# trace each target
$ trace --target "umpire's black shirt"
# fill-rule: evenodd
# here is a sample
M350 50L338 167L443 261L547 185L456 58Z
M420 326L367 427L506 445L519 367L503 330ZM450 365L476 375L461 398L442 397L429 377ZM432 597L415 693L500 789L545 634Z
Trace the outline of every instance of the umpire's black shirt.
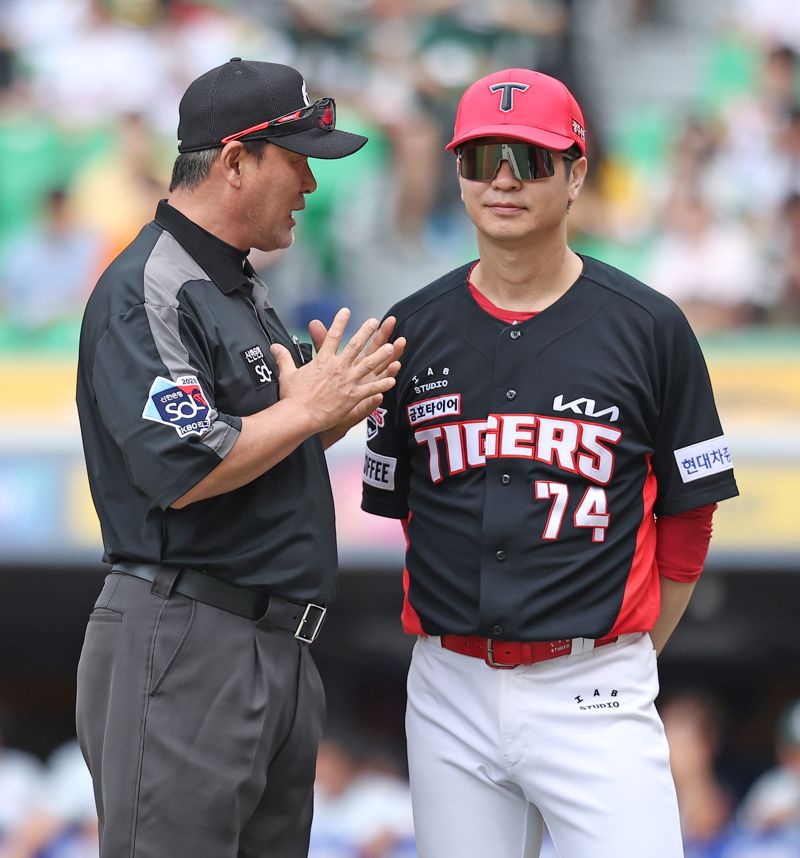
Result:
M290 337L267 300L267 289L255 275L242 252L211 235L162 200L155 218L104 272L88 302L82 325L77 387L77 402L91 491L102 529L106 560L150 562L191 567L235 583L301 601L330 602L335 593L336 549L333 501L321 442L315 435L263 475L239 489L177 510L169 506L214 469L233 448L241 430L241 417L263 410L279 400L278 371L268 347L275 341L289 348L299 366L304 357L296 341Z

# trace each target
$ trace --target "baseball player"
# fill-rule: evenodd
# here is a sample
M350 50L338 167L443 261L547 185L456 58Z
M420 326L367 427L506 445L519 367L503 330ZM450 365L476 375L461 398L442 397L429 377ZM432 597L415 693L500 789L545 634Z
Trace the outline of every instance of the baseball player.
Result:
M369 512L403 520L407 538L406 599L402 618L406 632L418 635L408 679L407 739L415 822L420 858L527 858L537 856L545 822L561 858L675 858L683 854L667 742L653 702L658 690L656 656L684 610L706 557L715 502L737 495L728 443L722 433L702 353L682 313L672 302L617 269L571 251L566 242L566 216L587 175L585 120L576 101L561 81L529 70L508 68L470 85L461 101L449 150L454 152L463 203L476 229L480 256L398 303L391 311L408 345L396 385L369 420L362 506Z

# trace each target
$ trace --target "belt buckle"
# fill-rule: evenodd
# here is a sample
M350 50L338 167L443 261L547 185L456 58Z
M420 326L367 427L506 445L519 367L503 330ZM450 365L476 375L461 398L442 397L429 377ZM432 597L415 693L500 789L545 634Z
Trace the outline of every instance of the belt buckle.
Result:
M312 603L308 603L294 633L294 638L302 642L309 644L313 643L316 639L326 615L327 608ZM313 628L310 633L306 633L306 624L313 624ZM312 618L312 612L317 612Z
M509 665L496 663L493 656L493 639L487 638L486 656L485 661L491 667L495 669L513 669L520 664L513 664Z

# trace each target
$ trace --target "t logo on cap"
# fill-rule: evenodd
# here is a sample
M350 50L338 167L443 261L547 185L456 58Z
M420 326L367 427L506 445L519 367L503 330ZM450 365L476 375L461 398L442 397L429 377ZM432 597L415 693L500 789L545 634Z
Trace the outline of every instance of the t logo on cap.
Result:
M510 112L513 108L513 96L514 90L518 90L522 92L526 91L530 85L516 82L505 82L494 84L489 86L489 90L493 93L502 91L500 110L503 112Z

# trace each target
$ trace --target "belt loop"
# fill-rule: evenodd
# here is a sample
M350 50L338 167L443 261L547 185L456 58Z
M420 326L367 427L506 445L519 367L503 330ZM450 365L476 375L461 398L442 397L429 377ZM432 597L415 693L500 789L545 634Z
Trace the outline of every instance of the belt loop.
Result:
M175 585L176 581L182 570L179 568L169 568L161 566L158 570L151 586L151 592L163 599L169 599Z
M533 663L534 659L534 647L529 643L522 642L520 645L520 650L525 664Z
M273 628L272 624L278 611L278 604L275 597L270 597L265 611L260 617L256 618L256 625L260 628Z

